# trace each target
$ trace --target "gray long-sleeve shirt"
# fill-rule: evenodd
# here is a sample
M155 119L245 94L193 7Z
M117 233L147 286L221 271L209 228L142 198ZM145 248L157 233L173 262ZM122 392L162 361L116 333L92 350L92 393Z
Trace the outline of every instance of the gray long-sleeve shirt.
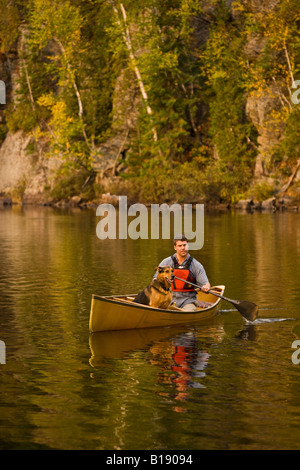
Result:
M193 258L189 270L194 274L196 281L195 283L201 286L209 282L204 268L202 264ZM194 302L196 299L196 292L193 291L189 292L173 292L173 301L176 303L177 307L181 308L186 304ZM159 266L170 266L174 267L174 265L171 255L160 262ZM189 253L188 256L184 261L181 266L186 266L187 262L190 257ZM153 277L157 277L157 273L156 275Z

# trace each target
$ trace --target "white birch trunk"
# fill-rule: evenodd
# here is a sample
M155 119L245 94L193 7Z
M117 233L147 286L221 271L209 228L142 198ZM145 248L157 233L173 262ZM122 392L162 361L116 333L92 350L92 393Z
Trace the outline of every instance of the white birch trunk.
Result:
M138 83L145 105L147 113L150 117L153 114L150 106L148 97L142 78L141 74L137 65L135 56L133 51L129 28L127 24L127 18L126 11L122 3L120 3L120 7L124 21L125 29L122 27L117 8L113 2L113 8L117 18L118 23L121 27L124 41L129 52L129 57L134 71L137 78ZM152 128L153 138L156 143L158 139L156 130L155 127Z

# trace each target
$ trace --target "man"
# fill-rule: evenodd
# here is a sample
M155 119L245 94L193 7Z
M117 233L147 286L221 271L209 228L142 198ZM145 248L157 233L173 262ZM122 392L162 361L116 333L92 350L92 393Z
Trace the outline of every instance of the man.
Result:
M202 291L207 292L211 287L204 268L199 262L189 255L188 250L189 248L187 238L183 235L177 235L174 239L174 248L176 253L162 261L159 266L167 265L174 267L174 275L184 280L182 281L175 278L172 286L173 296L173 302L175 302L177 307L187 311L193 311L197 309L197 300L195 288L188 283L191 282L200 285Z

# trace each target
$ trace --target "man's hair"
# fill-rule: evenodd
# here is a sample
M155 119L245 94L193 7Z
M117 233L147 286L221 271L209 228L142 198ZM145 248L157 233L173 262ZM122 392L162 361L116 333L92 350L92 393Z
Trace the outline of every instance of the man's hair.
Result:
M173 242L174 240L174 246L176 246L177 241L188 241L186 237L182 234L177 235L175 236Z

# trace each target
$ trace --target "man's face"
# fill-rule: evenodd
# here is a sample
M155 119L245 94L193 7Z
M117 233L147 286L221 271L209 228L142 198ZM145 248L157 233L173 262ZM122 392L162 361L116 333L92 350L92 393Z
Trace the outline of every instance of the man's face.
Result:
M182 241L178 240L180 241L176 241L176 243L174 247L176 252L179 256L184 258L188 253L188 249L189 249L187 241Z

